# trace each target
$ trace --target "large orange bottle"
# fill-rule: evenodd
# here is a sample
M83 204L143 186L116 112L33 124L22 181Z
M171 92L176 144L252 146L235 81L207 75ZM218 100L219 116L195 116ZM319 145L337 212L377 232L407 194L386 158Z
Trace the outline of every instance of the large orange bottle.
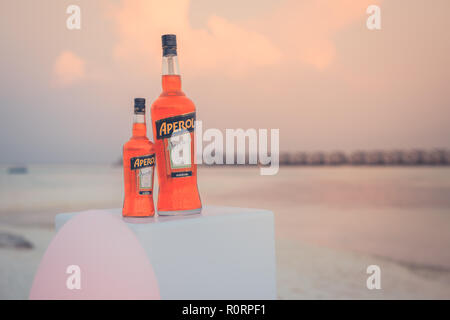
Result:
M202 206L197 185L197 166L194 162L195 158L195 147L194 149L196 109L192 101L185 96L181 89L181 81L178 64L176 39L175 35L162 35L163 57L162 92L158 99L154 102L151 108L151 113L153 128L153 136L155 143L159 189L157 208L159 215L177 215L195 213L199 213Z
M145 99L141 98L136 98L134 108L134 120L131 139L123 146L123 166L124 174L125 196L122 213L127 217L143 217L154 216L155 211L153 201L153 181L155 162L155 157L154 144L146 137L147 131L145 117Z

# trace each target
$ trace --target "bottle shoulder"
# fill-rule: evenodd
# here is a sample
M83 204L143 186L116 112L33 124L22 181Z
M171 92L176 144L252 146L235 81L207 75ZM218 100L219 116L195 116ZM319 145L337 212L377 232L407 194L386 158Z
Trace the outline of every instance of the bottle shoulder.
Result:
M178 103L190 104L194 105L193 101L184 94L166 94L163 92L152 104L151 108L169 105L179 104Z
M133 137L132 137L123 145L124 151L129 150L139 150L150 151L154 150L154 144L146 137L139 138Z
M186 113L195 112L196 108L195 105L191 99L184 95L161 95L152 103L151 110L152 116L155 116L155 118L151 117L154 119L158 118L158 119L172 116Z

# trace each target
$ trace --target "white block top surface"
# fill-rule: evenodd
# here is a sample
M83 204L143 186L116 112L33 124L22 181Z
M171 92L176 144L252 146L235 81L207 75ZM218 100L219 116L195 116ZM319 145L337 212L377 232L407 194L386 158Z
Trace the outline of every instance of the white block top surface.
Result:
M261 209L245 208L218 206L204 206L200 214L194 214L175 216L158 216L156 212L154 217L122 217L122 208L102 209L96 209L92 211L100 211L110 213L115 216L119 217L132 228L140 228L139 224L144 226L150 224L154 225L164 223L191 223L204 222L205 219L215 218L216 219L220 219L225 217L240 216L266 215L273 216L272 211ZM78 214L86 211L79 211L81 212L61 213L56 215L55 220L55 228L57 231L68 221L73 217Z

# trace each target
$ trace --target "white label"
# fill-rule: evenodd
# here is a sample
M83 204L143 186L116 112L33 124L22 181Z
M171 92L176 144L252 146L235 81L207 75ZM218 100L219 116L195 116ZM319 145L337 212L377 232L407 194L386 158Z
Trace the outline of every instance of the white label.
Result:
M140 188L144 189L148 189L152 187L152 181L153 171L153 167L147 167L139 170L139 175L140 175L139 179L140 183Z

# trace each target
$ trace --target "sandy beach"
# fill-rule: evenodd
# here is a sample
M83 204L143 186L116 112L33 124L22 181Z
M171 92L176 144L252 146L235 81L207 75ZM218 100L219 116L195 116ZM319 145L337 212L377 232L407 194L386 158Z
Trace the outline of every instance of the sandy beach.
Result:
M199 184L204 204L255 207L273 210L275 214L278 298L283 299L450 299L450 199L450 169L435 168L284 168L275 176L259 176L257 168L200 168ZM121 168L87 166L63 167L39 167L31 167L28 175L16 176L1 174L0 233L21 236L34 245L32 249L0 248L0 299L26 299L35 271L46 248L54 235L53 222L55 213L88 209L120 207L122 199ZM368 290L366 286L366 267L374 264L380 266L382 274L381 290ZM26 190L18 197L17 189ZM60 186L70 187L70 192Z
M448 299L450 295L450 272L437 270L422 270L374 256L339 250L282 239L277 239L276 243L277 263L277 286L279 299ZM53 230L42 228L18 227L1 225L0 232L6 232L18 235L25 235L35 246L32 250L18 249L0 249L0 299L27 299L35 271L38 266L39 262L54 234ZM372 264L380 265L382 272L382 290L368 290L365 285L367 277L366 267Z

